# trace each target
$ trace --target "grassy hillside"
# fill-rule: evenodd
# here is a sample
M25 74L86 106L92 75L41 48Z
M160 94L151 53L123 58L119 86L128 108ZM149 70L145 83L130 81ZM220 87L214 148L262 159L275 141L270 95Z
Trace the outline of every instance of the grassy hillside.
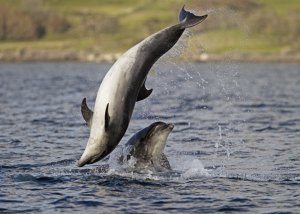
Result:
M209 13L208 19L190 31L192 35L188 43L187 55L198 55L204 52L210 54L218 55L243 54L297 54L300 50L300 15L300 5L298 0L283 1L279 0L245 0L241 1L231 0L226 1L210 0L192 0L188 1L176 0L162 1L158 0L40 0L0 0L0 52L5 53L23 50L43 50L50 51L54 50L93 53L117 53L122 52L147 36L169 25L176 23L179 9L185 4L187 9L191 9L200 14Z

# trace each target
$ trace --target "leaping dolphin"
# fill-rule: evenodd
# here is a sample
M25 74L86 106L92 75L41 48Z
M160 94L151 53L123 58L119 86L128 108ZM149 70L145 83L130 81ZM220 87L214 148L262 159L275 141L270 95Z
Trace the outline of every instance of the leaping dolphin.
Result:
M164 54L174 46L183 33L186 28L192 27L203 21L208 15L197 16L190 12L186 11L183 6L180 12L179 17L180 23L164 29L148 37L124 53L112 66L103 79L97 94L96 100L93 113L87 106L85 97L82 103L82 113L84 118L90 127L90 135L84 152L78 162L78 166L81 167L85 165L94 163L102 159L113 151L120 141L127 129L131 118L135 103L148 97L151 93L152 89L148 90L145 86L146 77L153 64Z

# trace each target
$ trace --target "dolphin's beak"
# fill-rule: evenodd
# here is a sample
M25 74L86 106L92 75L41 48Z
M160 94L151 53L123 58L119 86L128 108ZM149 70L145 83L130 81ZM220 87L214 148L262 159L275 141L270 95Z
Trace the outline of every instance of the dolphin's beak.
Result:
M110 153L106 151L108 150L100 150L92 146L88 143L88 144L83 153L81 156L81 157L77 163L77 166L80 167L81 167L87 164L91 164L96 162L102 159Z
M90 162L91 162L92 157L90 157L87 155L85 155L85 151L77 163L77 166L80 167L84 166L85 165Z
M168 124L167 124L170 129L173 130L173 128L176 126L172 123Z
M78 162L77 161L77 166L80 167L81 167L87 164L92 164L96 162L101 159L101 155L98 155L94 156L82 156Z
M98 152L94 149L89 147L89 145L88 145L81 157L77 163L77 166L80 167L81 167L87 164L91 164L96 162L102 158L103 154L102 152Z
M85 166L83 165L87 164L88 160L87 158L81 157L79 161L77 162L77 166L80 167Z

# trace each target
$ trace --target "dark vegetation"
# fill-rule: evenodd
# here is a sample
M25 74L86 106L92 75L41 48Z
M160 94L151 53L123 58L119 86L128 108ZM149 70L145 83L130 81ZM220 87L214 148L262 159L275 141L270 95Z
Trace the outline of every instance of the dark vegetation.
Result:
M31 8L21 10L5 5L1 5L0 10L0 21L1 25L0 30L0 40L32 40L39 39L43 37L47 34L57 34L66 32L71 26L70 24L64 16L64 15L58 13L42 10L31 9Z

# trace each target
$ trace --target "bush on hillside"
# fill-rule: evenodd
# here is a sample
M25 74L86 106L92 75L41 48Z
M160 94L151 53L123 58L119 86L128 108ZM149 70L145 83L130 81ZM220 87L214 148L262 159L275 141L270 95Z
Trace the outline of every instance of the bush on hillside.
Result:
M102 14L88 13L81 13L76 15L80 17L80 24L72 27L74 27L74 31L85 35L92 35L106 33L111 34L117 32L119 28L119 24L118 19L112 16Z
M293 42L293 40L299 41L300 35L300 27L299 25L300 19L297 11L291 13L287 16L282 16L274 11L270 10L265 10L253 14L249 17L249 21L250 29L252 33L259 34L263 36L275 38L277 42L283 44Z
M44 30L28 15L22 12L12 9L11 7L1 6L0 11L0 39L3 40L30 40L39 38L43 36L44 34Z
M49 13L44 25L46 29L47 33L63 33L70 29L71 26L69 22L61 15L53 13L50 14Z
M288 37L289 41L291 41L298 44L299 48L300 46L300 23L299 25L300 21L299 10L293 10L295 11L291 11L287 17L285 17L286 24L288 27L288 31L285 36Z
M51 34L59 33L63 33L67 31L71 27L70 24L66 18L62 15L56 12L53 12L48 9L46 0L27 0L25 1L24 1L23 5L20 9L25 13L31 17L37 25L43 28L44 28L45 33L53 33Z
M45 33L62 33L67 31L70 27L69 22L62 16L56 13L52 13L44 10L39 11L35 10L17 10L9 6L1 5L0 10L0 40L32 40L41 38L47 34Z

